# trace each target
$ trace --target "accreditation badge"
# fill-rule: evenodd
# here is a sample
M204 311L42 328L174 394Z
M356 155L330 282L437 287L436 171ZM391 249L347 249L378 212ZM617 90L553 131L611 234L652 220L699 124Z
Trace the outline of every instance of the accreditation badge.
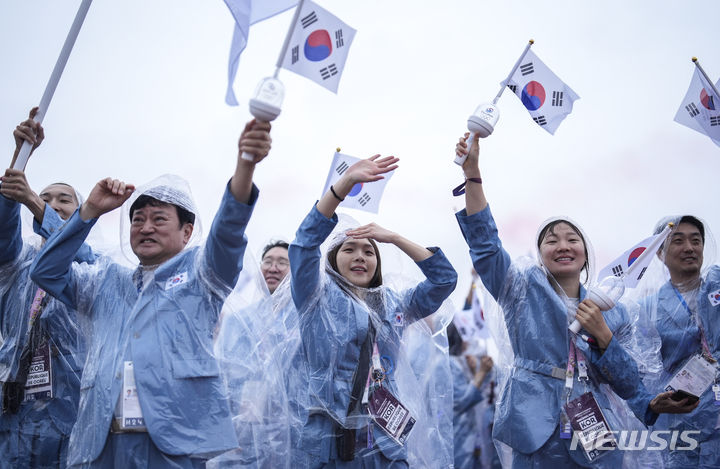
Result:
M565 406L565 410L570 421L573 430L580 443L586 457L591 463L609 452L617 448L617 443L611 430L598 404L591 392L586 392L577 398L569 402Z
M370 393L368 405L368 409L372 418L394 441L403 446L416 421L407 408L395 398L395 397L386 387L380 386Z
M682 390L699 397L715 382L716 372L716 364L711 363L700 353L694 355L684 363L682 367L673 377L665 388L665 391L673 391Z
M122 394L120 398L122 410L121 417L120 428L124 430L135 431L142 431L146 430L141 407L139 402L138 393L135 381L133 361L124 361L123 383Z
M24 401L31 401L41 399L48 399L53 397L53 388L52 383L53 379L52 368L52 362L50 350L50 344L48 340L44 340L35 350L29 366L24 393Z

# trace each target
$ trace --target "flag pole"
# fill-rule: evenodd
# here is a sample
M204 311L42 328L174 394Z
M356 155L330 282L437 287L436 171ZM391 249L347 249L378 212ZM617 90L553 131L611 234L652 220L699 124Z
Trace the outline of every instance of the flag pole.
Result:
M692 60L695 65L700 72L701 72L705 79L712 89L716 96L720 99L720 94L712 81L711 81L706 73L700 64L698 59L696 58L698 57L692 57Z
M273 76L276 80L277 78L286 54L292 35L294 29L303 6L304 0L299 0L292 20L289 27L284 43L276 64L276 69Z
M70 29L40 101L38 111L34 118L34 122L41 123L52 99L57 86L87 13L92 0L82 0ZM25 169L27 163L32 149L32 144L25 139L17 158L11 167Z
M516 62L506 79L502 82L501 87L498 93L494 99L492 104L497 104L498 101L505 89L508 83L512 77L519 66L521 62L530 48L534 43L534 39L530 39L525 49L521 55Z

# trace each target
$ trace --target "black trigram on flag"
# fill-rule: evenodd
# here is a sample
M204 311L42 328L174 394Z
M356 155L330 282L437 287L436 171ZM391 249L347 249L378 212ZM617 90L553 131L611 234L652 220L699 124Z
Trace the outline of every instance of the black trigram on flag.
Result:
M349 165L344 161L343 161L337 166L336 171L339 175L342 175L349 167Z
M640 273L637 278L638 282L642 278L647 269L647 267L644 267Z
M563 104L563 97L564 93L559 91L553 91L552 94L552 106L562 106Z
M538 124L542 126L547 124L547 122L544 116L540 116L536 117L533 117L533 120Z
M299 61L299 46L294 46L291 51L291 63L294 64Z
M517 94L517 85L512 85L508 84L507 86L513 93Z
M301 24L304 29L308 27L314 23L318 21L317 16L314 11L309 14L301 19Z
M525 76L534 72L533 62L529 62L529 63L521 65L520 70L522 75Z
M622 276L623 272L623 266L618 264L612 268L612 272L614 276L618 277Z
M710 118L710 124L711 126L715 126L720 125L720 116L713 116L711 117Z
M326 67L323 68L319 71L323 80L325 80L337 74L338 72L335 64L331 64Z
M358 200L358 204L359 203L364 207L371 199L370 195L368 193L364 193Z
M342 29L335 31L336 48L340 48L344 45L343 34L343 33Z
M690 117L694 117L699 114L699 111L694 103L691 103L686 106L685 107L688 112L690 116Z

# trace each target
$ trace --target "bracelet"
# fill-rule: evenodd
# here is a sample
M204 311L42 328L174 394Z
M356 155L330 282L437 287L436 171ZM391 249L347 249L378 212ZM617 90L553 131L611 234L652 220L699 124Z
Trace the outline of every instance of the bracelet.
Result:
M330 186L330 190L335 198L341 202L344 201L344 198L339 197L335 191L332 185Z
M466 184L468 181L473 182L478 184L482 184L482 179L480 178L476 178L472 177L474 178L466 178L466 180L458 186L452 190L453 196L459 196L465 193L465 188Z

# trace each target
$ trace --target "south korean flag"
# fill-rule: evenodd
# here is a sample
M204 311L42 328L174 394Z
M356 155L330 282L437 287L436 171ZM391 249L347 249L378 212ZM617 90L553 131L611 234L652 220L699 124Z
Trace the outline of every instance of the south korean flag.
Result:
M716 96L713 86L708 82L697 67L696 68L691 83L681 105L676 114L674 120L679 123L710 137L715 144L720 146L720 97ZM714 87L720 86L720 79Z
M378 213L380 201L387 183L395 171L384 174L384 179L368 183L359 183L354 186L346 197L339 205L339 207L356 209L374 213ZM351 156L335 152L333 159L323 191L323 195L330 190L330 186L336 183L350 166L361 159Z
M552 135L566 116L572 112L573 102L580 97L547 67L532 51L528 50L517 69L510 79L507 84L508 88L519 97L535 122Z
M336 93L350 46L356 31L329 12L309 0L305 0L297 17L282 63L282 67L305 77Z

